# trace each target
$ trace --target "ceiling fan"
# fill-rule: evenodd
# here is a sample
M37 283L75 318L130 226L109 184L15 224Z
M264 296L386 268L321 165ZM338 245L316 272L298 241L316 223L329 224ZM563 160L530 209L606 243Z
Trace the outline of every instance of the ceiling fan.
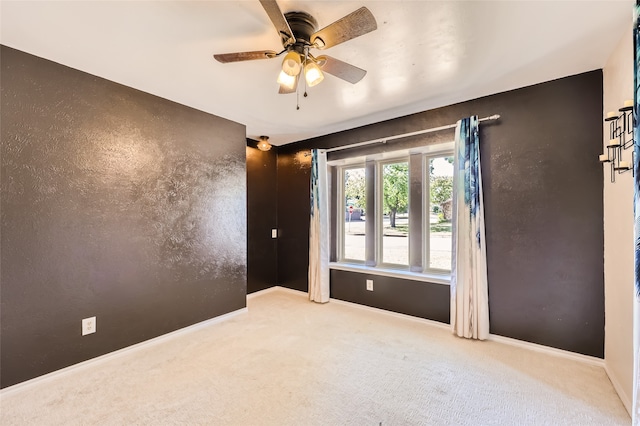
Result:
M310 14L303 12L290 12L283 14L275 0L259 0L280 36L283 48L280 52L269 50L217 54L213 55L217 61L224 63L273 58L285 54L280 74L277 80L280 86L279 94L296 93L301 74L303 74L309 87L319 84L324 78L323 71L353 84L357 83L366 75L366 71L362 69L327 55L315 57L308 51L313 48L323 50L363 35L377 29L376 21L372 14L366 7L362 7L331 24L317 31L317 22Z

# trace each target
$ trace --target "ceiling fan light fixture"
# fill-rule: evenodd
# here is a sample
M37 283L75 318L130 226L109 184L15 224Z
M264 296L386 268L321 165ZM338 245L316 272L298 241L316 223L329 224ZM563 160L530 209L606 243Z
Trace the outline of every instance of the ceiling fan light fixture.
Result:
M269 137L267 136L260 136L259 138L260 140L257 145L257 148L262 151L266 151L265 152L270 150L272 146L268 141Z
M324 76L318 65L312 61L307 61L307 62L304 68L306 81L308 86L311 87L315 86L324 80Z
M292 76L288 74L284 71L281 71L279 75L277 80L278 84L279 84L286 87L290 89L293 89L295 85L296 81L296 76Z
M286 73L287 75L292 76L297 76L300 72L302 65L300 55L298 52L292 50L287 53L283 60L282 65L282 71Z

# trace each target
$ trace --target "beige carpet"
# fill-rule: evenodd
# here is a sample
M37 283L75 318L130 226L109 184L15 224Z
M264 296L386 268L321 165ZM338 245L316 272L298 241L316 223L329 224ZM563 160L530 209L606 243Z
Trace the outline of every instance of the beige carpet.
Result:
M3 393L0 399L0 424L5 425L437 425L628 425L631 421L602 368L494 342L473 342L454 337L446 330L418 322L331 302L325 305L313 304L301 296L276 290L249 300L249 312L158 344L38 384Z

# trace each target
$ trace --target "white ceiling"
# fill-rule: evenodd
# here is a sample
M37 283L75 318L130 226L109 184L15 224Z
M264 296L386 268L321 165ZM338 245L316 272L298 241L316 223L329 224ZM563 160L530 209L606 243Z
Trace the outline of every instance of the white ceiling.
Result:
M277 77L281 59L222 64L214 60L212 54L256 50L281 50L280 39L258 0L230 1L1 1L0 6L1 25L0 42L5 45L247 125L247 137L269 135L276 145L309 138L603 67L611 51L632 24L633 0L583 1L295 1L279 0L283 12L298 10L313 14L321 28L364 5L370 9L378 23L378 30L322 52L367 70L367 76L355 86L329 75L320 85L308 89L309 97L300 96L300 109L296 111L296 95L278 95Z

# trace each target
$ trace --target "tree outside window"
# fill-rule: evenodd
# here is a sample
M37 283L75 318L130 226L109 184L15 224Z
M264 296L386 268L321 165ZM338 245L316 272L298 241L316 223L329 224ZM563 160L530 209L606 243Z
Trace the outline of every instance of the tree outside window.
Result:
M338 225L337 246L338 261L399 270L406 269L441 275L447 274L451 269L452 228L451 219L453 196L453 158L450 151L443 150L434 154L426 153L420 156L399 155L392 160L388 159L370 160L374 164L353 163L338 168L339 184L337 204L340 221ZM410 182L421 182L423 198L418 194L410 194ZM409 227L410 213L419 217L410 219L426 226ZM368 196L374 198L368 202L376 207L370 212L365 212ZM419 248L410 259L409 246ZM366 173L375 173L375 179L366 180ZM410 200L418 204L409 208Z
M408 213L409 201L409 163L403 162L382 164L382 208L383 212L382 223L383 227L382 250L382 262L386 264L409 265L409 217Z
M396 220L398 213L407 213L409 196L408 189L409 185L408 162L403 163L385 164L383 170L383 206L384 214L389 214L390 228L396 228Z

